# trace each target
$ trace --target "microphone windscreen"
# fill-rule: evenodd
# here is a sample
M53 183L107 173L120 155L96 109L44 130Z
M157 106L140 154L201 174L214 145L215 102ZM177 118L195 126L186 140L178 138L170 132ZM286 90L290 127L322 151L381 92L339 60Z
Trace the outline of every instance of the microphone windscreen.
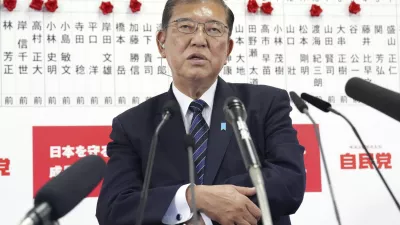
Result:
M48 203L51 208L51 220L57 220L65 215L81 202L99 183L102 179L106 165L105 161L101 157L94 155L89 155L79 160L70 166L65 170L49 181L37 192L34 202L35 206L37 206L42 203Z
M370 82L364 80L360 78L356 77L349 79L345 86L345 91L348 96L369 106L387 115L400 122L400 94L391 90L384 88Z
M307 102L319 109L325 112L329 112L331 107L331 104L323 100L313 96L306 93L302 93L301 96L301 98L305 100Z
M291 91L290 93L289 91L290 98L291 96L292 101L300 112L303 113L304 113L304 109L308 109L308 107L305 103L295 92Z
M246 120L247 116L246 110L244 105L242 101L238 98L234 96L230 96L232 97L228 97L224 102L223 109L225 115L225 119L230 123L232 123L240 117L244 120Z
M188 134L186 134L184 139L185 149L189 149L187 148L190 147L194 148L195 142L195 140L192 135Z
M166 102L163 106L163 114L167 112L168 111L170 112L171 116L173 116L177 113L179 113L180 109L179 104L176 102L178 101L170 100Z
M224 103L223 107L226 109L234 107L241 107L243 104L240 99L234 96L231 96L225 99Z

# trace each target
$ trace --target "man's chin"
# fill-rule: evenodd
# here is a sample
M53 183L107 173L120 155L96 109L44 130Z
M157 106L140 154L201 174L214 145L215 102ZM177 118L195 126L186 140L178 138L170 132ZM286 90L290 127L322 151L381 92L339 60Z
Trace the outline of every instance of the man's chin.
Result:
M188 80L197 81L206 79L210 79L211 77L210 73L207 71L202 71L194 72L196 71L192 71L185 75L185 76Z
M188 81L192 81L194 82L212 79L216 78L215 77L210 67L191 66L187 66L178 73L181 74L181 77Z
M192 83L194 85L198 84L199 85L206 85L212 83L216 78L216 76L211 75L208 71L207 75L206 73L198 74L188 74L185 78L188 83Z

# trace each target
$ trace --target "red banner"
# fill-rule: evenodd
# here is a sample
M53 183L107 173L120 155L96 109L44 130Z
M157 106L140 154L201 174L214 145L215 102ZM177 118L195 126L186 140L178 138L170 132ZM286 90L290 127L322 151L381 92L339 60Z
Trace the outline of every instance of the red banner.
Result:
M106 162L108 159L106 152L107 143L110 141L109 136L111 130L111 126L48 126L46 127L33 127L33 191L34 195L48 180L57 175L82 157L89 155L100 155ZM307 179L306 192L321 192L321 179L319 153L317 141L312 125L293 125L298 132L298 137L299 141L305 148L305 163L307 174ZM101 183L87 197L98 197Z
M106 153L106 148L107 144L110 140L109 135L111 131L111 126L50 126L48 127L33 127L33 191L34 195L50 178L54 177L81 158L88 155L100 155L105 161L109 161ZM97 197L99 194L101 182L89 195L88 197Z
M298 139L301 145L304 146L305 150L304 156L306 172L307 172L306 181L307 179L306 186L306 192L322 192L321 177L320 155L318 143L314 129L312 124L297 124L293 126L298 132Z

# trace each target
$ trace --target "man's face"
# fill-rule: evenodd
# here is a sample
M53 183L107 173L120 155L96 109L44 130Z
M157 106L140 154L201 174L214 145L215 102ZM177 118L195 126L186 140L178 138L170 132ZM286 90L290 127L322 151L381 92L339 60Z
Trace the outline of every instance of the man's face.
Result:
M206 80L211 81L215 79L224 65L233 47L233 41L228 38L228 32L226 14L222 5L212 2L208 2L185 4L180 4L175 7L166 32L160 32L157 37L160 42L165 43L164 49L159 46L160 54L166 58L173 74L174 78L193 81L201 81ZM197 29L192 29L192 25L198 22ZM209 22L207 25L199 24ZM218 31L223 31L221 36ZM172 22L177 20L182 22ZM194 34L189 32L194 30Z

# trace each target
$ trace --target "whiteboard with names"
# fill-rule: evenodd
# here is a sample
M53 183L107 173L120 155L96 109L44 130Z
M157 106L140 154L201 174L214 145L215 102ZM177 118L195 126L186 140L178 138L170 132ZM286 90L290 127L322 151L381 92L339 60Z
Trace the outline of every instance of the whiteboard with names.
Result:
M114 12L103 16L98 9L99 1L66 1L60 3L59 9L54 13L33 11L20 1L13 13L3 10L0 15L1 59L1 107L106 106L133 106L165 90L171 82L171 73L166 61L160 57L156 47L155 35L160 26L162 7L162 1L145 2L140 13L132 14L127 6L127 1L114 1ZM272 16L264 15L260 12L255 14L246 13L246 1L226 1L236 15L232 38L235 43L229 62L219 74L227 81L260 84L267 84L290 90L305 90L335 104L355 104L344 93L344 84L350 77L357 76L394 90L399 90L400 83L398 73L399 62L398 57L398 4L393 0L361 0L362 10L358 15L350 15L346 9L350 1L330 0L272 0L274 10ZM308 10L312 3L319 4L324 10L320 17L310 17Z

